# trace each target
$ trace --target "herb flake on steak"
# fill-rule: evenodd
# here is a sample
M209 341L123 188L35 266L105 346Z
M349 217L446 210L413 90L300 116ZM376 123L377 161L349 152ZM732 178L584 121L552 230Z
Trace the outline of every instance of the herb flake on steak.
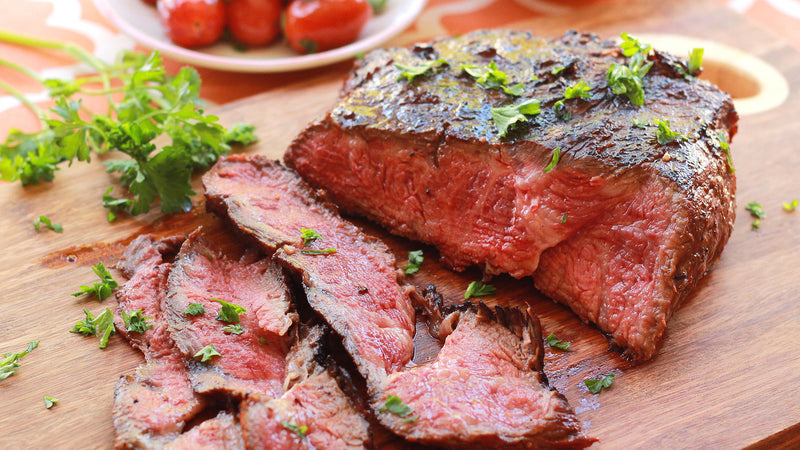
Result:
M718 140L734 136L738 118L729 96L703 80L683 78L684 62L657 51L649 58L654 64L644 79L645 104L638 108L606 86L609 66L627 61L615 44L586 33L569 32L553 40L540 39L527 32L485 29L455 38L439 39L407 49L379 49L364 56L345 83L337 105L325 118L309 126L292 143L284 158L312 187L321 188L345 211L372 219L396 234L437 246L445 263L458 270L477 264L488 274L508 273L515 277L533 276L537 289L572 308L584 320L593 321L636 359L651 359L671 315L719 256L730 235L734 218L735 180ZM501 137L491 118L491 109L534 99L541 101L541 113L515 125L506 137ZM508 76L507 85L523 84L522 97L512 97L496 89L485 89L460 68L465 65L486 66L492 62ZM409 82L397 80L400 74L395 64L413 65L442 58L449 63ZM655 138L655 120L670 120L672 130L687 137L661 146ZM587 98L565 100L560 115L553 106L564 98L565 89L582 80L592 87ZM558 165L545 172L557 147L561 151ZM642 129L633 123L651 124Z

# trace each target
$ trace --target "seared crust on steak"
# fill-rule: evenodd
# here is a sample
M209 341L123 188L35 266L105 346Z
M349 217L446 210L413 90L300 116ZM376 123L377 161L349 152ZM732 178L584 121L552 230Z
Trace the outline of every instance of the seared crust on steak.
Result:
M409 49L376 49L359 62L341 90L339 101L327 117L305 129L292 143L284 159L314 187L323 188L344 211L370 218L397 234L437 246L445 263L458 270L477 264L488 274L508 273L515 277L533 276L537 287L548 296L571 307L583 319L595 323L636 359L651 359L671 315L718 258L731 233L734 217L735 180L720 140L729 141L736 131L738 118L729 96L705 81L685 76L686 62L657 51L650 58L654 65L644 78L645 104L639 108L607 86L606 73L610 66L627 61L615 44L588 33L569 32L553 41L538 38L525 31L487 30L416 45ZM541 113L513 126L507 137L501 137L492 119L491 108L519 103L531 97L541 101ZM466 63L482 67L494 62L508 77L508 86L523 84L523 97L512 97L497 89L485 89L461 69ZM407 83L395 63L413 66L441 58L448 61ZM670 120L672 130L686 135L664 146L657 142L655 120ZM591 86L588 98L564 99L565 89L583 80ZM562 99L571 118L565 120L556 114L554 104ZM553 170L543 171L558 148L561 158Z

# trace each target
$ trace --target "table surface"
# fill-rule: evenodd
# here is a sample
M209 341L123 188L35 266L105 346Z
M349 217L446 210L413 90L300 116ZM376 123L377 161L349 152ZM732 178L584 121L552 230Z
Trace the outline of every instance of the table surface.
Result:
M603 441L599 448L622 448L646 442L652 447L695 447L734 448L754 444L763 448L800 446L800 358L794 350L800 335L800 307L798 303L800 254L799 216L782 213L771 204L763 232L753 233L741 205L754 198L777 202L800 196L795 172L800 166L800 154L792 149L797 134L791 121L779 119L800 115L800 107L792 91L788 99L766 112L744 114L733 148L738 170L740 207L734 234L716 270L699 286L698 291L673 320L661 354L650 364L634 367L605 350L603 337L554 304L534 299L534 308L548 330L576 327L575 337L586 350L564 356L548 352L551 380L580 412L580 416ZM95 303L74 303L68 295L76 281L86 282L87 265L118 253L125 239L140 231L189 226L207 219L194 214L165 218L153 214L107 227L102 207L78 204L108 184L100 168L81 165L59 174L58 183L25 189L0 184L0 198L9 213L0 218L1 280L9 287L0 299L0 353L21 350L27 341L43 336L42 347L25 359L19 373L0 383L0 409L21 414L0 414L0 444L43 446L57 435L80 434L90 448L108 446L111 387L117 375L138 365L138 359L116 338L104 353L66 332L83 308L98 309ZM388 44L401 45L430 37L495 26L534 29L549 37L573 26L613 37L622 30L685 35L723 43L768 62L793 87L800 87L800 56L792 49L800 40L799 14L791 0L708 2L639 2L635 8L619 1L430 1L416 23ZM279 157L284 146L303 124L329 107L349 62L285 75L234 74L201 68L204 97L222 106L221 115L226 122L249 120L260 126L264 140L254 150ZM89 0L45 0L26 3L25 8L6 8L0 27L43 37L76 41L90 50L98 37L126 48L134 45L100 17ZM54 207L66 217L68 208L77 211L64 235L32 233L29 220L45 207ZM56 54L30 51L0 44L0 56L44 71L70 63ZM588 373L611 369L625 373L616 389L595 398L577 388L576 380ZM0 96L0 136L12 127L34 129L36 119ZM14 73L0 67L0 78L37 98L37 87ZM76 25L90 36L65 29L62 22L47 19L56 4L66 20L91 22L94 26ZM439 282L446 287L456 275L435 268L416 282ZM505 280L509 294L529 299L524 282ZM53 304L47 324L30 318L29 312ZM41 396L50 395L63 400L54 410L44 411ZM710 74L736 91L740 86L715 72L709 63ZM757 25L750 24L719 3L729 3ZM79 265L65 264L60 257L77 253ZM395 250L406 251L409 244L401 240L389 242ZM671 404L659 421L659 403ZM279 114L266 107L291 104ZM167 60L170 71L181 65ZM758 23L769 24L770 32L758 27ZM714 19L706 17L710 11L720 12ZM786 41L774 37L777 31Z

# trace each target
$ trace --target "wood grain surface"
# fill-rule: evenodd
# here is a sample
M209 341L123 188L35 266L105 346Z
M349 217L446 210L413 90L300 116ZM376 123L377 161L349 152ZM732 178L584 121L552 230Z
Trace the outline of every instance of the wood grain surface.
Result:
M532 280L495 279L498 303L530 304L541 319L545 331L572 342L571 352L547 351L546 370L552 385L567 396L591 435L600 438L599 448L790 448L800 442L800 238L800 212L785 213L780 204L800 196L800 136L795 122L800 110L796 89L800 86L800 56L776 38L712 1L650 2L636 1L599 4L576 14L521 24L541 35L554 36L570 28L594 31L611 38L623 31L675 33L720 42L753 54L776 66L793 89L787 102L776 109L742 118L732 148L738 183L738 216L733 235L717 266L672 319L660 352L653 361L635 365L623 360L601 333L534 290ZM0 186L0 282L0 353L22 351L30 340L41 340L40 346L24 359L16 374L0 382L0 448L110 448L113 434L110 416L115 381L143 359L116 335L105 350L98 349L96 339L68 333L85 308L96 313L115 302L71 298L79 285L95 282L90 266L101 260L112 265L126 243L140 232L171 233L215 220L204 213L200 193L195 200L196 208L190 213L168 217L153 213L108 224L99 198L113 180L96 161L60 170L55 182L23 188L16 184ZM280 157L291 138L309 121L323 114L333 103L345 69L339 65L318 79L282 88L218 109L225 124L245 120L257 125L261 142L245 150ZM449 301L459 301L467 284L481 276L476 270L455 274L435 262L435 250L423 246L427 260L412 281L420 286L434 283ZM383 231L362 222L367 230L385 237L403 265L407 251L421 245L387 235ZM588 393L582 380L615 372L614 387L597 395ZM759 231L752 231L744 203L761 201L767 214ZM64 234L33 230L32 220L43 214L64 225ZM44 395L60 399L49 411L44 406Z

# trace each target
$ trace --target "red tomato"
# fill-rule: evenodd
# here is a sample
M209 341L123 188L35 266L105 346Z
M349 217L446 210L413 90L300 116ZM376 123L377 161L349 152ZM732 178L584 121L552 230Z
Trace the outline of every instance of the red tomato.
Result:
M287 7L284 29L287 38L292 48L301 53L311 53L325 51L351 43L356 39L364 26L372 16L372 9L367 0L295 0Z
M157 6L168 37L176 44L185 47L196 47L208 45L217 41L223 33L226 21L225 12L225 7L222 0L158 0Z
M275 39L280 31L280 19L282 8L282 0L228 0L226 5L228 22L228 27L233 37L240 43L253 46L265 45Z
M156 0L141 0L145 3L151 5L156 5Z

